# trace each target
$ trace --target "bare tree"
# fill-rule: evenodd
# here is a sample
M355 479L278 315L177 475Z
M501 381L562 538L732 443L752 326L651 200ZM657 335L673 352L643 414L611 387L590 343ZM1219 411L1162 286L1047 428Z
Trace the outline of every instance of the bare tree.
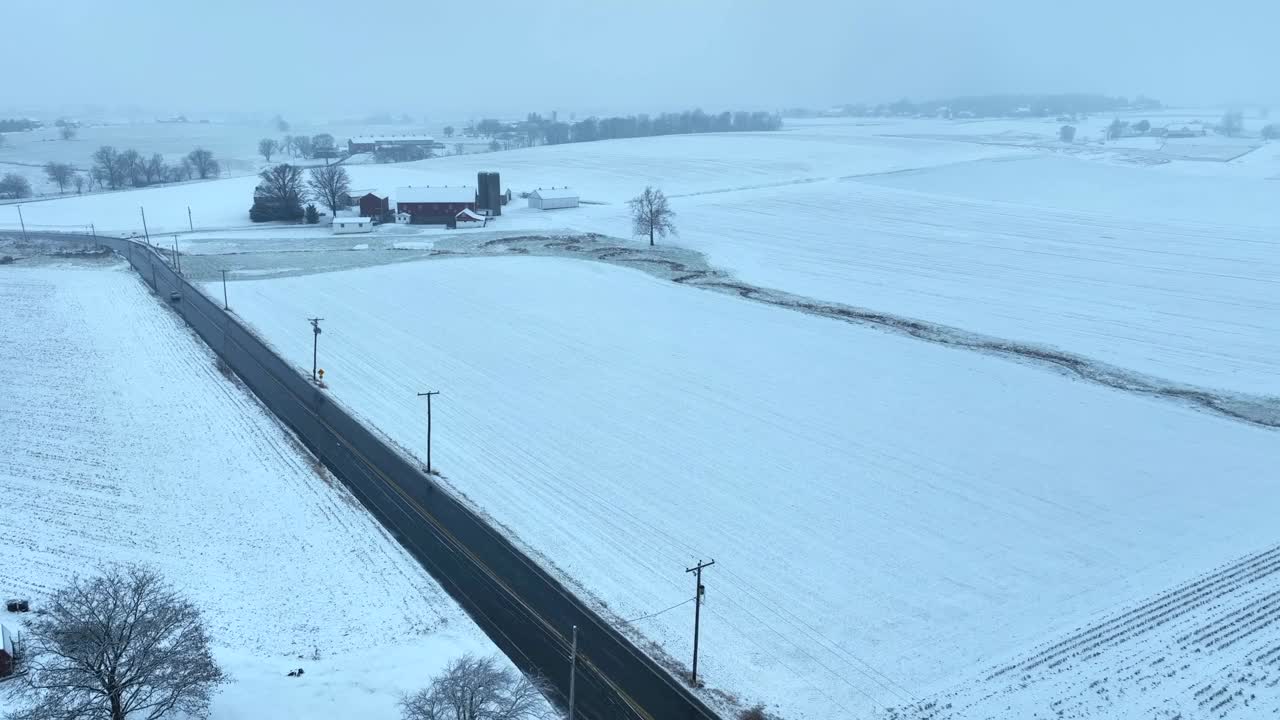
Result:
M201 179L207 179L212 176L217 176L219 173L219 165L210 151L202 148L197 148L189 153L187 157L195 174Z
M453 126L445 126L443 129L443 133L446 138L451 138L454 134L455 130Z
M155 153L147 160L140 163L140 173L145 184L149 185L159 182L165 182L170 177L168 168L161 154Z
M293 135L285 134L281 140L278 147L279 151L285 153L296 156L295 139Z
M76 137L77 131L73 125L68 124L64 124L59 128L59 133L62 140L71 140Z
M666 197L663 192L647 186L643 192L628 202L632 212L633 228L636 235L648 235L652 247L655 243L655 234L664 238L669 234L673 235L677 234L673 221L675 214L670 208Z
M156 720L172 713L205 716L213 690L228 680L213 659L199 611L164 582L156 572L139 566L115 567L92 579L77 578L53 595L44 614L36 617L28 626L27 656L15 692L30 703L27 708L11 716L14 720L52 720L56 718L87 718L95 720L125 720L132 717Z
M77 194L82 194L86 185L87 179L82 173L77 172L72 174L71 182L76 191Z
M277 152L280 148L279 142L272 138L262 138L258 144L258 153L263 156L265 161L269 163L273 154Z
M460 142L454 144L454 154L459 155L463 154L464 148L464 144Z
M323 167L312 168L309 172L308 188L311 190L313 197L329 208L331 214L336 215L337 210L342 206L341 199L350 189L350 183L348 175L344 167L340 165L328 165Z
M0 180L0 197L7 196L16 199L20 199L31 196L32 192L30 183L25 176L14 173L6 173Z
M449 665L443 674L434 679L429 687L404 698L401 703L404 720L534 720L553 717L543 695L545 691L542 683L505 668L500 668L494 658L465 655Z
M286 164L280 164L262 171L259 176L260 181L254 192L254 203L250 210L250 219L254 222L278 220L297 220L303 217L302 203L305 198L302 177L302 168Z
M66 186L71 180L73 175L75 174L74 169L70 164L50 161L44 167L45 172L50 181L58 185L60 194L64 193Z
M145 185L143 174L143 166L144 162L140 154L135 149L127 149L120 152L117 161L119 168L119 172L135 186Z
M1225 113L1218 127L1219 132L1230 137L1233 137L1240 134L1243 129L1243 113L1237 110L1233 110Z
M90 156L93 163L91 171L100 185L104 185L113 190L119 188L124 182L127 177L125 170L120 159L120 154L113 146L102 146Z

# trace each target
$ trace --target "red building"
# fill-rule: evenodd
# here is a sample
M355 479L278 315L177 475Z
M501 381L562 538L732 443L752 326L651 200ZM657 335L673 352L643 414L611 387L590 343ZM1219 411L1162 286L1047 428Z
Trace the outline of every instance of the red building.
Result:
M467 186L437 186L411 187L398 188L395 193L396 211L410 214L412 223L445 224L451 223L462 210L475 210L477 201L475 189Z
M390 213L390 204L389 197L381 197L374 193L368 193L358 198L359 214L363 217L374 218L375 222L382 221L385 216Z

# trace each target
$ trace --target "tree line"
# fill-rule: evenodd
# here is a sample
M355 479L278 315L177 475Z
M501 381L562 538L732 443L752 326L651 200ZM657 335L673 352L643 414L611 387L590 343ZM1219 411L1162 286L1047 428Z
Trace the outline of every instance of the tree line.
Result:
M863 116L882 117L893 116L996 117L1021 116L1044 117L1084 115L1125 110L1155 110L1163 107L1160 101L1140 95L1133 99L1088 93L1064 93L1060 94L1008 94L961 96L916 102L906 98L890 103L871 104L863 103L846 104L834 109L834 114L857 117ZM817 112L796 107L785 112L786 117L809 117L832 113L832 111Z
M303 205L309 200L321 202L334 216L339 208L344 207L344 199L350 189L349 177L344 167L335 165L311 168L308 177L304 178L303 167L282 163L262 171L259 175L260 181L254 192L254 200L249 212L251 222L286 221L296 221L302 219L311 224L318 222L319 213L314 204Z
M711 114L698 109L677 113L663 113L653 116L646 114L600 118L594 116L574 122L564 122L532 112L522 122L506 122L489 117L463 129L463 134L473 137L487 137L505 147L556 144L639 137L717 132L773 131L782 127L781 116L773 113L740 111ZM452 128L446 128L445 137L453 136Z
M272 156L278 153L285 154L298 158L306 159L338 157L339 152L335 137L327 132L311 136L301 135L285 135L279 140L272 138L262 138L258 144L258 153L264 157L266 162L270 162Z

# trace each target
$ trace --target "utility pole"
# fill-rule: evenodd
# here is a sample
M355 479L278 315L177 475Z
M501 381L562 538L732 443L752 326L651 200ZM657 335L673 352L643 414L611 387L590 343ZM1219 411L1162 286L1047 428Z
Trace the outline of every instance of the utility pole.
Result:
M440 394L439 391L429 391L424 393L422 392L416 394L420 397L426 397L428 413L427 422L427 475L432 474L431 451L432 422L431 401L432 396Z
M695 629L693 649L692 676L692 684L697 688L697 671L699 640L700 608L703 596L705 592L705 587L702 583L701 576L703 568L716 564L714 559L704 564L700 559L695 567L686 569L686 573L696 573L695 618Z
M227 271L224 269L221 270L222 278L222 282L224 293L224 311L229 310L229 306L227 298L226 275Z
M144 228L144 236L148 244L150 244L149 233L147 227L145 215L145 208L140 205L140 210L142 219L142 223Z
M25 222L23 218L22 209L21 203L16 206L19 215L22 231L24 243L29 243L29 241L25 227Z
M189 205L187 209L188 210L189 226L189 230L193 232L193 227L192 214L190 206Z
M99 243L98 238L96 234L96 227L91 222L91 233L94 239L95 249L96 251L99 247Z
M324 318L307 318L313 327L313 362L312 379L314 383L317 379L316 375L317 363L318 337L322 331L318 323Z
M178 274L182 275L180 253L178 245L178 237L175 233L173 241L174 247L175 268Z
M574 720L575 714L574 706L575 702L576 661L577 653L577 628L575 624L572 628L572 641L571 670L568 705L568 720Z

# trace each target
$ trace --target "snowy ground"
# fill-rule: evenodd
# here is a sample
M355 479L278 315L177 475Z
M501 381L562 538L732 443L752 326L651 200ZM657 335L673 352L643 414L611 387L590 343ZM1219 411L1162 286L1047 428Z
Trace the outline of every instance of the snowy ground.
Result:
M443 260L231 284L231 305L299 366L311 362L305 316L326 317L320 356L331 391L406 448L420 448L424 419L416 390L437 387L434 456L451 485L624 620L688 600L692 589L684 568L698 558L718 560L709 572L701 665L711 686L778 705L789 718L841 718L921 699L969 679L970 674L1224 562L1274 543L1272 484L1276 434L1165 403L1086 385L1037 369L672 284L629 269L544 257ZM691 612L686 605L633 626L682 663L689 657Z
M115 561L153 564L203 609L218 659L236 680L215 698L214 720L243 718L398 717L398 694L423 686L442 665L464 652L496 653L496 649L420 567L364 510L246 391L220 374L210 351L149 293L135 275L117 263L66 263L0 269L0 425L5 430L0 462L0 507L9 521L0 525L0 596L29 596L38 608L43 595L73 576ZM307 670L302 680L285 677L296 666ZM0 618L13 628L15 615Z

